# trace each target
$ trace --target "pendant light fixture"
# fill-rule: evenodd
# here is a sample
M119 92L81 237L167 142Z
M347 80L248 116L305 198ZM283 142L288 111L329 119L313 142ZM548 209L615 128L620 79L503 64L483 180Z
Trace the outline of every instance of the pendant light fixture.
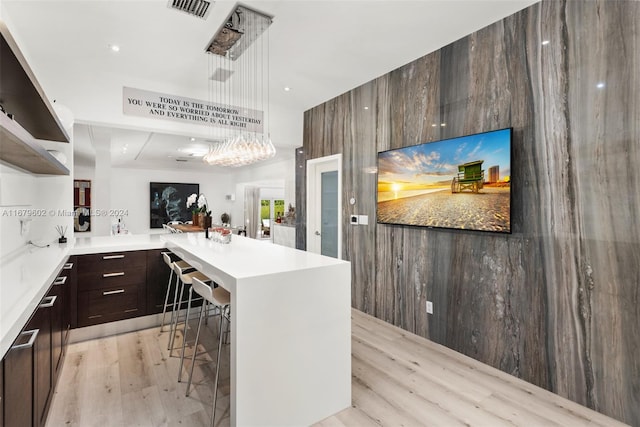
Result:
M205 50L209 56L208 63L210 112L214 119L211 130L211 144L209 152L202 159L211 165L230 166L243 166L274 157L276 151L269 134L269 42L268 29L272 21L272 17L242 5L236 5L222 27L218 30Z

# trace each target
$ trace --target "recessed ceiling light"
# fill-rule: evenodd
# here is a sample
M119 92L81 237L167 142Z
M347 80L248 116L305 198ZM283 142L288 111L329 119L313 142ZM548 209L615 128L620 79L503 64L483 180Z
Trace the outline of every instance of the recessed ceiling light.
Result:
M364 110L368 110L369 108L370 107L366 106L365 105Z
M599 89L601 89L605 87L605 83L604 82L600 82L595 86Z
M435 123L430 126L434 127L437 127L437 125Z
M195 142L196 140L196 138L192 137L190 139L191 142Z
M445 127L446 125L446 123L441 123L440 125L441 127Z
M551 42L548 40L544 40L540 43L544 46L545 45L547 45Z
M114 52L119 52L120 50L120 49L119 45L115 45L111 44L109 46L110 50L112 50Z
M289 87L284 87L284 91L288 91L287 92L291 90L291 88Z

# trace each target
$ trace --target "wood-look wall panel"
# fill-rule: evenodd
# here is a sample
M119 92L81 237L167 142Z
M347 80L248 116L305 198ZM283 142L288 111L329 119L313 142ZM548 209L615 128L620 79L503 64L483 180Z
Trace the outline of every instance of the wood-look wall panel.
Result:
M347 225L351 215L367 215L371 223L375 222L376 198L371 196L376 192L377 179L376 170L376 99L377 87L374 83L353 90L349 99L351 112L349 134L345 141L345 147L343 153L343 216ZM352 261L352 277L359 277L352 292L352 305L362 311L373 314L375 307L375 259L370 252L375 246L375 227L346 225L343 229L343 258ZM356 200L354 206L349 202L352 197Z
M640 156L639 140L640 128L640 42L637 36L640 32L640 6L636 1L631 8L623 2L599 2L594 7L577 2L568 2L566 7L567 69L574 78L569 81L567 97L572 141L571 159L574 166L576 231L580 239L577 293L580 329L584 342L583 356L585 368L587 405L605 412L612 403L629 420L633 420L640 406L640 386L629 378L640 378L640 362L637 356L640 346L640 329L638 311L638 293L640 254L638 240L640 225L637 213L640 209L640 179L635 172ZM580 43L570 43L578 35L582 39ZM603 82L604 88L596 87Z
M640 176L637 172L640 151L640 1L563 1L545 0L306 112L304 150L307 159L343 152L344 204L355 193L356 207L345 206L344 257L352 262L353 304L357 308L632 425L640 425L640 288ZM512 126L512 235L375 224L375 177L364 176L363 169L376 162L375 152ZM370 215L370 226L348 226L348 212ZM426 315L425 301L434 302L434 314ZM363 107L370 102L376 109L371 115Z

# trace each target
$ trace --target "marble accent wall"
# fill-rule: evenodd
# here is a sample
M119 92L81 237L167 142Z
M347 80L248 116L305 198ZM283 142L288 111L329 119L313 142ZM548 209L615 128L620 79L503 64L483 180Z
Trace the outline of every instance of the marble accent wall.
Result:
M640 424L640 173L640 1L574 1L546 0L305 112L304 155L305 160L343 152L343 258L352 261L352 306L634 426ZM349 215L357 212L375 218L376 152L384 150L507 127L514 128L512 175L512 235L383 225L347 226ZM305 205L304 174L298 181L298 210ZM425 300L434 301L434 315L425 314ZM298 230L298 247L304 248L304 233ZM348 204L350 196L358 199L355 207Z

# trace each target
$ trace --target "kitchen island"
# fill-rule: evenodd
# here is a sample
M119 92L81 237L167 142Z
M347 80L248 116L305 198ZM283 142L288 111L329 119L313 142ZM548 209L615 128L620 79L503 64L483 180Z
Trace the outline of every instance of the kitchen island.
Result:
M70 255L169 248L208 275L219 278L220 284L231 292L231 410L230 415L231 425L310 425L351 405L350 283L350 264L346 262L234 235L230 244L217 243L204 238L202 233L110 236L79 239L63 245L55 243L45 248L28 247L11 257L5 257L0 268L0 303L2 307L0 323L2 354L6 353L60 269Z
M229 244L216 243L196 233L165 235L167 247L208 276L221 278L219 285L231 292L231 425L309 425L350 406L351 402L350 264L343 261L235 235Z

